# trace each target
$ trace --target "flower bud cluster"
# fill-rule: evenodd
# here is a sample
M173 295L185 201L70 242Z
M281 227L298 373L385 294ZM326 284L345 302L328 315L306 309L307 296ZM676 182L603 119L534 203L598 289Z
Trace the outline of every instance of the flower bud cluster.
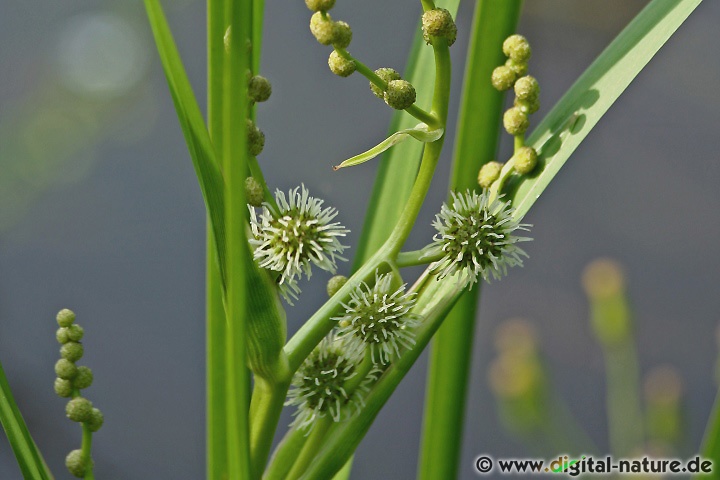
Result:
M75 322L75 314L71 310L63 309L57 315L57 322L60 328L56 331L56 338L61 345L60 352L61 358L56 362L55 367L56 378L54 384L54 389L57 395L63 398L71 398L66 405L66 415L70 420L84 424L92 433L100 429L103 424L104 418L102 412L93 406L92 402L80 395L80 391L91 386L93 381L93 374L89 367L83 366L77 366L76 362L80 360L85 352L81 340L84 334L83 328ZM92 459L82 454L82 450L74 450L66 457L66 465L70 473L80 478L84 477L88 468L92 468Z
M442 8L436 8L425 11L422 17L422 24L423 38L428 44L432 44L435 38L444 38L449 46L455 43L457 36L457 27L450 12L446 9Z
M374 73L388 86L384 89L370 81L370 89L375 96L384 100L386 104L395 109L402 110L408 108L414 104L416 99L416 93L415 89L411 83L402 79L400 73L391 68L378 68Z
M349 24L343 21L336 21L326 12L335 5L335 0L306 0L306 4L310 10L316 12L311 16L310 27L311 32L318 42L323 45L331 45L335 48L328 58L328 65L332 73L341 77L347 77L354 73L357 68L357 64L345 50L350 44L352 40L352 30Z
M514 172L521 175L529 174L535 169L538 159L537 152L532 148L524 145L524 136L530 125L529 115L539 110L539 85L537 79L527 74L531 50L530 44L525 37L515 34L507 38L503 44L503 51L507 58L506 63L494 69L491 78L492 86L501 92L513 88L515 95L514 104L503 114L503 124L506 131L518 139L512 162ZM478 176L478 183L482 188L487 189L500 177L503 164L493 161L483 165Z

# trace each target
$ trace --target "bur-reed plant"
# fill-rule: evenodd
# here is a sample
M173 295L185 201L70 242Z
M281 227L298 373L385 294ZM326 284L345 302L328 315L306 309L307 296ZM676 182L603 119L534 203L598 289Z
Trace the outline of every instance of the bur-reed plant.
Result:
M617 37L542 120L535 121L541 87L532 75L532 43L515 32L522 2L515 0L477 0L470 34L448 197L433 222L437 233L420 251L405 250L446 143L452 68L450 51L457 38L458 0L422 0L415 13L419 26L406 69L402 74L391 67L370 68L371 61L353 56L351 23L332 16L334 0L306 0L310 32L329 51L328 67L337 76L363 75L373 94L395 111L387 141L336 165L336 169L351 167L383 154L349 278L335 277L328 286L329 298L288 341L285 311L299 295L315 268L336 273L338 263L346 260L345 230L336 211L301 185L285 193L267 186L260 159L266 140L255 114L273 92L261 69L264 0L208 0L208 115L200 111L159 0L143 1L207 210L207 477L213 479L348 478L353 453L384 404L433 338L418 479L449 479L457 476L476 307L482 281L498 280L527 257L525 215L584 138L646 64L701 0L654 0ZM51 478L14 403L2 376L1 417L26 478ZM285 404L296 408L295 420L271 456L271 446ZM501 163L495 157L502 129L514 139L513 155ZM407 267L426 267L417 279L407 278ZM513 105L503 113L504 90L512 94ZM77 469L70 472L92 479L92 468Z

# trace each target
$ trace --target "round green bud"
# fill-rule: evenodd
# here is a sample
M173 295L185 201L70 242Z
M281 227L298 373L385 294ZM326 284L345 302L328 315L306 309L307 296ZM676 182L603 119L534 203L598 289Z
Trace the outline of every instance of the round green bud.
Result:
M350 44L353 36L351 26L350 28L349 24L343 21L336 21L335 24L335 37L332 43L335 48L346 49Z
M478 176L478 184L484 189L490 188L493 182L499 178L502 168L503 164L494 160L483 165L480 170Z
M94 377L92 371L89 367L83 366L79 366L75 377L72 381L73 388L80 390L85 389L91 386L93 382Z
M69 401L66 406L66 416L71 420L77 422L86 422L92 417L92 403L84 397L76 397Z
M87 422L88 428L93 432L98 431L102 426L104 422L104 417L101 411L97 408L93 408L92 410L90 419Z
M395 70L391 68L380 68L373 72L384 81L389 82L393 80L397 80L401 79L401 75ZM374 95L381 99L384 99L384 91L374 83L370 82L370 88Z
M528 75L522 77L517 80L514 86L515 95L520 100L532 101L538 98L539 94L539 85L537 81L534 77Z
M524 175L530 173L534 169L537 164L538 156L534 148L526 146L519 149L515 156L513 169L518 173Z
M78 370L74 363L64 358L61 358L56 362L55 367L55 372L57 376L62 379L68 380L72 380L77 374Z
M92 468L93 464L92 460L83 456L82 450L77 449L70 452L67 456L65 462L66 467L72 475L78 478L84 478L88 468Z
M70 341L79 342L83 338L84 334L84 330L81 326L77 324L72 324L68 329L68 338Z
M262 187L258 181L254 177L250 176L245 179L245 190L246 200L249 205L256 207L261 207L264 199L264 192Z
M56 378L54 383L54 387L55 393L59 396L65 398L69 398L72 394L73 390L73 386L72 381L60 378Z
M528 64L525 62L517 62L511 59L506 61L505 65L513 71L519 77L526 75L528 71Z
M422 22L423 37L427 43L431 43L432 37L446 38L449 47L455 42L457 35L457 27L449 11L443 8L434 8L423 13Z
M72 342L65 343L60 349L60 353L61 357L70 361L74 363L81 359L84 353L84 349L82 343Z
M335 50L329 55L328 64L330 69L333 74L343 77L347 77L356 71L356 63L343 57Z
M66 342L70 341L68 334L70 330L66 327L60 327L56 332L56 338L58 342L58 343L63 344L68 343Z
M256 75L250 78L248 85L248 94L250 99L255 102L263 102L268 100L272 92L272 87L269 81L264 76Z
M68 309L63 309L58 312L56 317L58 325L61 327L68 327L74 323L76 317L74 312Z
M535 98L530 100L520 100L516 98L514 102L514 106L521 109L524 113L529 114L535 113L539 109L540 105L539 99Z
M336 24L329 15L323 15L323 13L319 11L312 15L310 23L310 28L311 32L318 42L323 45L330 45L336 40Z
M305 0L306 6L312 11L318 12L323 11L327 11L331 9L335 4L335 0Z
M327 293L329 297L333 297L347 282L348 278L342 275L336 275L329 280L327 284Z
M513 70L508 67L503 65L496 68L492 71L491 81L494 88L500 91L504 91L510 89L513 85L516 80L517 76Z
M413 105L416 99L416 92L411 83L405 80L391 80L388 84L388 88L384 95L384 99L387 104L394 109L403 110Z
M525 37L521 35L515 34L507 38L503 43L503 51L506 56L517 62L525 63L531 58L531 48L529 43Z
M263 132L256 126L252 120L248 119L247 122L247 143L248 151L252 156L256 156L260 154L264 148L265 140L265 136Z
M504 126L507 132L512 135L519 135L524 133L529 128L529 122L528 115L519 108L517 107L512 107L505 112L503 119Z

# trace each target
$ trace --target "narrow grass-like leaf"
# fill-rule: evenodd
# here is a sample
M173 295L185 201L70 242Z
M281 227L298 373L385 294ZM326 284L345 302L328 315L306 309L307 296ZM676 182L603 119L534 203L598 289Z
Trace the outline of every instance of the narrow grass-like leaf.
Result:
M539 165L535 174L522 180L515 179L507 185L508 198L514 202L516 218L521 218L525 215L570 156L615 101L661 47L699 4L702 0L652 0L599 56L548 114L525 143L537 149L539 156Z
M373 255L389 236L398 219L409 196L420 164L421 155L424 143L406 142L397 146L384 155L380 162L366 215L365 222L354 260L353 269L357 270L365 261ZM426 109L431 105L435 75L432 48L426 45L418 24L418 28L403 76L415 86L417 93L416 105ZM416 124L418 120L402 111L397 111L394 115L389 128L389 134L400 130L410 128ZM459 0L437 0L435 6L447 9L454 16L458 10Z
M405 129L395 132L386 139L376 146L358 155L352 157L333 167L334 171L346 167L355 166L366 162L374 158L392 147L401 143L410 138L413 138L423 143L433 142L441 138L444 132L443 129L430 130L426 123L421 123L412 128Z
M211 224L218 257L220 271L223 285L226 285L225 262L225 237L223 191L223 178L209 134L171 33L161 6L158 0L145 0L145 6L179 121L192 159Z
M259 473L251 477L249 427L249 395L250 375L246 363L247 340L248 292L248 266L250 262L247 245L247 204L245 198L245 179L247 174L249 155L247 147L246 124L248 106L246 73L252 64L247 51L247 42L252 36L252 0L226 0L225 18L229 20L231 32L223 73L223 123L222 168L225 175L224 196L227 202L224 212L227 238L227 244L231 246L226 253L226 314L228 329L226 352L227 371L228 447L229 480L242 480L259 477Z
M53 478L29 432L15 401L1 363L0 364L0 421L4 429L24 479L50 480Z
M515 31L522 4L522 0L477 0L468 52L456 138L450 190L478 189L477 175L481 166L494 158L498 143L501 110L504 95L493 88L490 81L492 70L505 61L501 46L504 39ZM465 292L444 321L433 340L430 355L424 413L424 420L418 478L424 480L443 480L457 477L460 459L468 378L470 369L476 309L480 289L478 285L469 292Z

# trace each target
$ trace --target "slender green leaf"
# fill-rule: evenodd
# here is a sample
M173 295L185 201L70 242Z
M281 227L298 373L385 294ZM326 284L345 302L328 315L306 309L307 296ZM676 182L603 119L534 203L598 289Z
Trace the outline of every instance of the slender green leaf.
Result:
M24 479L41 480L52 480L52 476L29 432L15 401L1 363L0 364L0 419Z
M332 169L337 170L346 167L355 166L366 162L374 158L392 147L401 143L410 138L413 138L423 143L433 142L441 138L444 132L442 129L429 130L429 126L424 123L420 123L414 127L395 132L379 144L369 150L344 161Z
M225 237L223 191L223 179L216 156L215 150L211 141L199 107L178 52L161 6L158 0L145 0L145 6L179 121L193 162L212 227L214 241L218 255L219 267L224 286L226 282L225 265Z
M212 218L208 215L206 226L206 374L206 436L206 470L208 479L227 478L229 474L228 447L227 441L228 435L227 378L228 372L225 343L227 336L227 326L223 301L224 291L219 265L219 259L212 226ZM223 117L222 113L223 97L223 76L225 51L224 40L227 23L225 17L224 0L208 0L207 5L208 66L207 67L208 128L213 145L222 152Z
M515 204L515 214L519 219L525 215L570 156L630 83L697 6L703 0L652 0L599 56L548 114L525 143L537 149L539 156L539 166L535 175L508 183L508 198Z
M478 189L477 175L481 166L494 158L498 146L500 119L504 95L493 88L490 81L492 70L505 61L501 46L504 39L515 31L522 4L522 0L477 0L467 57L460 112L458 122L450 190ZM422 442L418 478L425 480L443 480L457 477L461 453L467 384L470 370L476 311L480 287L476 287L463 294L434 337L430 355Z
M389 151L381 160L366 215L364 227L358 245L353 267L355 271L369 258L373 255L389 236L399 218L410 193L419 168L423 144L415 142L405 142ZM416 105L426 109L431 105L435 75L435 66L432 49L425 44L419 26L409 55L404 77L415 86L417 93ZM400 130L410 128L416 124L418 120L402 111L397 111L394 115L389 128L389 134ZM460 0L437 0L435 4L450 11L453 17L457 11Z

